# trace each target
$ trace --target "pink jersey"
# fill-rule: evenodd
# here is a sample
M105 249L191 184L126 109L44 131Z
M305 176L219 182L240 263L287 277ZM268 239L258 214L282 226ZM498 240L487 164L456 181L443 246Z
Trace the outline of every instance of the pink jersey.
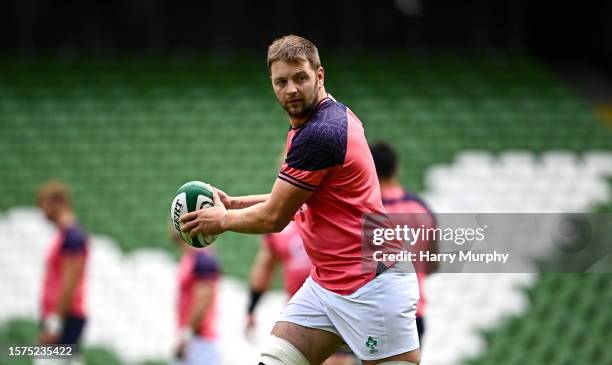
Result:
M363 213L384 213L379 185L373 160L366 140L362 123L347 107L329 98L325 98L320 102L311 118L300 127L291 129L288 133L286 149L287 157L282 166L278 178L313 193L295 217L307 253L313 264L311 275L314 281L326 289L342 295L350 294L371 280L376 275L374 271L363 270L362 263L361 236Z
M418 213L410 217L417 221L408 222L415 227L419 227L422 225L427 228L435 228L436 224L435 219L432 213L429 209L420 199L413 195L407 193L399 186L384 188L382 190L383 203L388 213ZM427 274L427 270L425 266L425 262L417 261L412 264L414 264L419 285L420 299L417 305L417 316L423 316L426 301L424 289L425 278ZM413 246L413 250L417 252L423 250L427 250L428 242L419 241Z
M264 235L264 242L276 258L281 262L283 269L283 280L285 290L290 297L294 295L310 274L312 265L304 248L302 239L300 235L296 224L292 221L284 230L278 233Z
M209 253L203 250L190 249L184 253L179 264L178 272L179 288L179 298L177 307L178 327L181 328L187 326L189 313L192 303L193 290L196 283L201 280L212 283L213 287L213 296L211 304L208 310L202 318L199 330L197 334L201 337L211 340L215 340L217 336L215 325L216 311L217 284L220 274L219 267L216 259Z
M43 286L41 309L43 318L46 318L49 314L57 312L61 293L62 263L63 258L76 255L84 255L86 260L88 251L87 244L87 236L80 228L74 226L59 231L52 241L46 261L46 269ZM85 302L85 294L86 290L85 279L85 267L79 274L78 282L76 287L68 310L68 314L78 317L85 317L86 313Z

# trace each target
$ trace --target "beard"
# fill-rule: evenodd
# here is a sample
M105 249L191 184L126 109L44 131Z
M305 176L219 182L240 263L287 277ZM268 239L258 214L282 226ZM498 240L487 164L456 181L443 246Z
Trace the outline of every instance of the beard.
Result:
M317 92L319 83L317 82L307 95L303 95L299 97L300 101L288 102L281 103L283 108L291 118L302 118L306 117L313 111L316 106L317 99Z

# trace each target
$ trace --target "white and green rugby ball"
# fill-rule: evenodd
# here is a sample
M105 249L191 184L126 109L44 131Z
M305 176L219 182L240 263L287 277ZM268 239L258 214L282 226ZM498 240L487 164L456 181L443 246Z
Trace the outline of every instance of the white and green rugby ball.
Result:
M198 248L203 248L213 243L216 239L216 235L204 235L200 233L192 239L187 232L181 231L180 217L184 214L205 208L214 206L213 197L213 188L209 185L200 181L190 181L179 188L176 192L176 196L172 203L170 211L170 216L174 227L184 241L191 246Z

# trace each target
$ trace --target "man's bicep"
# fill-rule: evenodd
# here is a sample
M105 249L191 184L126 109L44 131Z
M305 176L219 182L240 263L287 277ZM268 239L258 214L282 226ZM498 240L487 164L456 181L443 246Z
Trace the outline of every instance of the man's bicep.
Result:
M289 223L297 211L308 199L312 195L313 191L303 189L281 179L277 179L274 185L270 196L269 203L275 210L284 222Z
M64 255L61 260L61 264L62 270L63 275L67 277L77 277L80 272L83 268L85 263L85 255Z
M192 298L193 296L193 302L198 303L208 303L212 298L214 291L214 284L212 280L199 280L194 283Z

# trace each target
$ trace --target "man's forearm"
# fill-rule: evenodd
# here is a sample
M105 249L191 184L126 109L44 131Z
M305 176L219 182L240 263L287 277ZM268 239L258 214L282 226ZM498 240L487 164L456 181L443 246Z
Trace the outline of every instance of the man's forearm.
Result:
M192 308L190 315L189 313L189 318L188 325L194 332L198 332L200 326L205 315L209 309L211 302L210 298L205 301L200 303L195 303Z
M84 258L71 258L68 263L64 262L62 271L60 295L56 311L60 316L64 316L69 312L71 303L77 287L79 279L79 274L83 267Z
M269 198L271 194L260 194L258 195L253 195L234 197L232 198L231 207L225 207L231 209L242 209L261 203L266 202Z
M266 203L261 203L242 209L227 210L221 222L221 226L224 231L231 231L240 233L259 234L277 232L283 229L288 222L281 222L279 217L275 216L274 212L270 210Z
M69 307L72 301L74 294L76 285L65 288L63 288L61 293L60 298L58 305L56 309L57 314L63 317L66 316L69 311Z
M189 311L187 324L192 331L197 333L200 329L201 324L204 317L210 308L212 303L214 292L213 284L209 282L198 282L197 281L192 293L192 302Z

